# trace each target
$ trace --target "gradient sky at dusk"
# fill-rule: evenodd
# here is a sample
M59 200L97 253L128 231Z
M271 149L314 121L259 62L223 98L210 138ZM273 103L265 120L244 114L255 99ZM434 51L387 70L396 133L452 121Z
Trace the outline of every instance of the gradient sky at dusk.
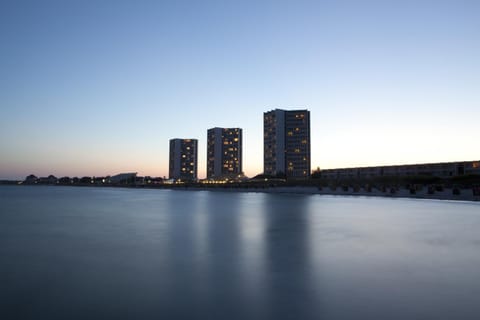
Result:
M207 129L213 127L241 127L244 131L244 171L249 177L263 171L263 112L276 108L308 108L311 112L312 168L327 168L480 159L480 1L443 0L361 1L226 1L11 1L0 2L0 178L22 178L29 174L64 176L104 175L135 170L141 175L168 176L168 139L173 138L198 138L200 178L205 176Z

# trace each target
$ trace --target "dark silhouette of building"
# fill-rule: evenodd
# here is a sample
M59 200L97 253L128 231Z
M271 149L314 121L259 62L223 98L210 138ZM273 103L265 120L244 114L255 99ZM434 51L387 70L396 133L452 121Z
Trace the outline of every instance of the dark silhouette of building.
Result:
M134 173L121 173L110 177L108 182L112 184L119 185L131 185L135 184L136 180L137 174L136 172Z
M37 179L35 183L40 184L44 184L51 185L56 184L58 180L55 176L51 175L47 176L49 177L41 177Z
M23 183L26 184L33 184L37 183L38 178L35 175L31 174L30 175L26 177Z
M63 177L62 177L58 179L58 183L64 185L69 185L73 183L72 181L73 180L69 178L71 177L65 176Z
M83 177L79 179L81 180L77 181L81 184L91 184L92 182L92 177L86 176Z

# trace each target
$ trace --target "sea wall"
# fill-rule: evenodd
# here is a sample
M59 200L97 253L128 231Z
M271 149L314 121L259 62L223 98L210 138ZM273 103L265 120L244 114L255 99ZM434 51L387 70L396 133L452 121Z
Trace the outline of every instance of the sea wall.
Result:
M468 201L480 201L480 195L474 195L473 189L463 189L445 188L440 191L433 190L426 187L418 187L414 189L400 188L386 188L382 189L372 188L368 190L363 188L357 189L350 187L331 188L327 187L322 188L302 186L280 186L276 187L254 188L231 188L227 187L205 188L194 188L182 189L176 188L176 190L198 190L211 191L234 192L252 192L296 194L312 194L327 195L350 196L371 196L376 197L409 198Z

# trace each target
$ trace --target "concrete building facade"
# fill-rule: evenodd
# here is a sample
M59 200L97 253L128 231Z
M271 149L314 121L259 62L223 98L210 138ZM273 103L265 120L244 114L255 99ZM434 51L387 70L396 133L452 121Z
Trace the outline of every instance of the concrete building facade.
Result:
M170 139L169 164L169 178L172 179L187 181L196 181L198 177L197 167L198 168L198 139Z
M286 110L276 109L264 113L264 174L272 175L285 174L287 178L309 178L311 169L310 148L310 112L307 110Z
M217 127L208 129L207 136L207 178L219 178L225 176L230 176L243 174L242 165L242 129L238 128L222 128Z

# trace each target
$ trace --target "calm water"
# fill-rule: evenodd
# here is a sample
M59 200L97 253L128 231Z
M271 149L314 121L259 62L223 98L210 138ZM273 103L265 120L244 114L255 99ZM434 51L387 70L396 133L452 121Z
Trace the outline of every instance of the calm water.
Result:
M468 203L421 200L240 193L57 187L0 187L0 319L337 319L480 319L480 203Z

